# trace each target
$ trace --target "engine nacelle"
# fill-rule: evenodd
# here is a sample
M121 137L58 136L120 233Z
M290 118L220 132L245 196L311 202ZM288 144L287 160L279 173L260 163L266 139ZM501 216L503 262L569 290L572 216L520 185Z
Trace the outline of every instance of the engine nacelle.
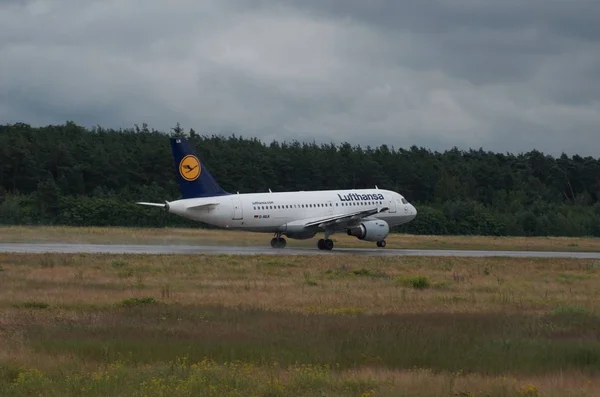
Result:
M366 221L355 227L348 229L347 233L348 235L357 237L359 240L372 241L380 241L385 239L389 233L390 229L388 223L382 220L369 220L371 221Z

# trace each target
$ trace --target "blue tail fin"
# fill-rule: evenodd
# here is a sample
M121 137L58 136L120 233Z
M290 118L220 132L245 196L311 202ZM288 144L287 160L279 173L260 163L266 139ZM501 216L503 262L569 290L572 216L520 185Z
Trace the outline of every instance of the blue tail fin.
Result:
M220 196L230 194L222 189L210 173L204 166L186 139L181 137L174 137L170 139L177 177L180 187L181 194L183 199L202 197Z

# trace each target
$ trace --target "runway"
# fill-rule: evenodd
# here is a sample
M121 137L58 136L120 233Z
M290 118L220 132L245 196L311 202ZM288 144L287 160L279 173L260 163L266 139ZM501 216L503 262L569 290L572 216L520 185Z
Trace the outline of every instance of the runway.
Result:
M240 255L342 255L346 254L369 256L438 256L461 257L510 257L539 258L563 258L600 259L600 252L550 252L516 251L430 250L406 249L389 249L335 248L331 251L322 251L315 248L294 248L274 249L270 247L257 246L243 247L219 246L164 245L83 244L64 244L60 243L48 244L0 243L0 253L95 253L118 254L217 254Z

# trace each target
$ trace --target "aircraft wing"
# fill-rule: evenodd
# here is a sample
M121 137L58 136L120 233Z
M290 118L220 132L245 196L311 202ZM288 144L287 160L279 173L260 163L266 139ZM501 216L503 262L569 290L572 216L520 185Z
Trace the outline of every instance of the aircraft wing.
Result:
M288 226L294 225L295 226L302 226L306 229L318 229L322 230L329 229L335 229L348 227L358 223L363 219L381 212L387 211L389 207L382 207L380 208L373 208L361 211L353 212L355 213L340 214L318 218L317 219L313 218L291 222Z

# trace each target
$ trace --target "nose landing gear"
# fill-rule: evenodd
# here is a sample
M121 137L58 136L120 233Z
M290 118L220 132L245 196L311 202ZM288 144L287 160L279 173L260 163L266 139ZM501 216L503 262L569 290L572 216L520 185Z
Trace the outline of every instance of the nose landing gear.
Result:
M386 245L386 241L384 240L380 240L382 241L377 241L377 247L384 248Z

